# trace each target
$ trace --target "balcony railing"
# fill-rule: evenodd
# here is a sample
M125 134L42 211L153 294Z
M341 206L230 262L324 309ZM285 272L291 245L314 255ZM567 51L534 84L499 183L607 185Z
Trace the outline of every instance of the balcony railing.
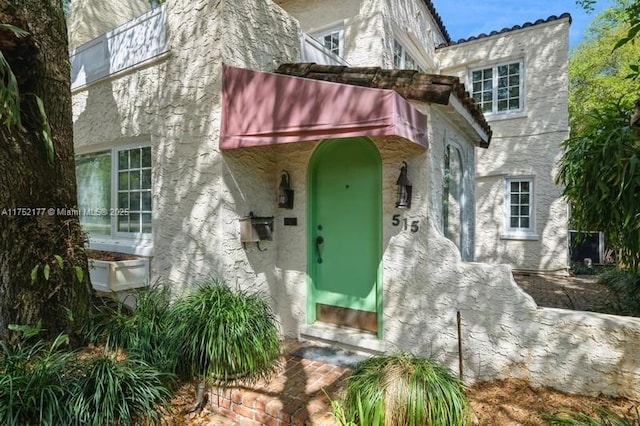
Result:
M71 88L75 89L83 86L139 64L169 51L169 45L166 30L166 6L162 5L112 30L105 34L78 47L70 54L71 68ZM328 65L349 65L344 59L328 50L319 42L305 33L301 33L300 37L301 47L300 61Z
M305 33L301 33L301 47L300 62L311 62L323 65L343 65L348 66L349 64L341 57L335 54L323 46L322 44L312 37Z
M105 34L78 47L70 54L71 68L71 88L74 89L134 66L168 51L169 47L166 31L166 7L162 5L112 30Z

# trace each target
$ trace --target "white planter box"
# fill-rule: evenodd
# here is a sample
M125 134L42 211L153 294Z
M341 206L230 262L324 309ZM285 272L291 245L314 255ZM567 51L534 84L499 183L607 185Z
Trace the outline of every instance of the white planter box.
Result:
M105 261L93 259L89 259L89 268L90 278L94 289L98 291L107 292L114 292L149 286L149 259L139 259L116 261Z

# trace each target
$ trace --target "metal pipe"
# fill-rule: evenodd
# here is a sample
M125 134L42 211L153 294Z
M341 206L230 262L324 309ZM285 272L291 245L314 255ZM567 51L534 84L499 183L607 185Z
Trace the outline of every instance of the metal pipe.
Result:
M462 350L461 329L461 316L460 311L457 311L457 324L458 344L459 366L459 377L461 381L463 378L463 365Z

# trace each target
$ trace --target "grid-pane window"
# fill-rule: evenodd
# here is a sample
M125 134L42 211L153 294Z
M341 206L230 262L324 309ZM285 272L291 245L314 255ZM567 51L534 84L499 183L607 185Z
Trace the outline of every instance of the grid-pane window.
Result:
M403 65L403 58L404 50L401 44L395 40L394 41L393 52L393 56L394 68L397 69L401 69Z
M405 68L408 69L413 70L417 70L417 65L414 59L410 55L406 54L405 57Z
M151 188L152 168L151 149L149 146L123 149L114 149L76 156L76 168L78 203L81 225L90 236L107 236L114 237L118 234L150 234L152 230L152 199Z
M143 147L118 151L118 184L117 197L118 209L128 209L128 215L118 215L117 228L118 232L141 233L151 233L151 213L152 209L151 186L151 147Z
M507 192L508 202L508 228L512 230L530 231L533 227L533 183L531 179L509 179L507 182L508 194Z
M425 72L424 70L413 57L409 54L404 46L396 40L394 40L393 49L393 63L394 69L401 69L416 70L422 73Z
M518 62L500 65L488 68L471 71L472 97L475 103L479 105L483 112L488 113L498 113L522 110L522 81L522 63Z
M472 74L473 93L472 94L474 102L480 106L483 112L492 112L493 106L493 70L490 68L488 69L474 71Z
M334 28L312 34L313 38L316 40L327 50L338 56L343 57L344 55L344 29L340 27L336 28Z
M340 46L340 31L334 31L324 35L322 40L324 47L333 53L339 56L341 55Z
M497 108L499 112L513 110L518 110L520 107L520 63L513 63L513 64L497 66L498 70Z

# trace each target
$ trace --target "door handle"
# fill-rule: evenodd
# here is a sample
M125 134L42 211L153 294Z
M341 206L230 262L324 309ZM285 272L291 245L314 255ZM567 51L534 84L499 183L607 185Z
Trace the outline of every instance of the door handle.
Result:
M315 242L315 247L317 259L317 263L321 263L323 262L320 251L320 245L324 243L324 238L321 236L317 236Z

